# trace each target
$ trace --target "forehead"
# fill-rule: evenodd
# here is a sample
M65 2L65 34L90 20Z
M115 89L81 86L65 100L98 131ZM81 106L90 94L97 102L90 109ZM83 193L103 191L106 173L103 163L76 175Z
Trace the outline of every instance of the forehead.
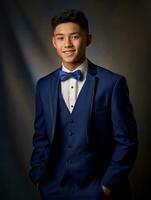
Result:
M54 31L54 35L59 34L70 34L76 32L76 33L79 32L79 33L83 32L83 29L77 24L72 22L68 22L66 23L62 23L56 26L55 30Z

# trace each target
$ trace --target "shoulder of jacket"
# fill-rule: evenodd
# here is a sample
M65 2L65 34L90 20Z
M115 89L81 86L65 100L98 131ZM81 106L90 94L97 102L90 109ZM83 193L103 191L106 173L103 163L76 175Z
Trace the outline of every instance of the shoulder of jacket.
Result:
M53 79L60 69L61 68L57 68L57 69L46 75L37 80L37 84L35 85L39 85L48 84L46 83Z

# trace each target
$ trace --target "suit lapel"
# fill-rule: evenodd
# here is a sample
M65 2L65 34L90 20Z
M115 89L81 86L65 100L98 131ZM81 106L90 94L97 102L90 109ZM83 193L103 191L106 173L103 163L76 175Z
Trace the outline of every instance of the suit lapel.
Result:
M51 136L50 134L50 140L52 144L55 132L56 123L57 115L58 101L59 87L60 83L59 74L59 70L57 70L53 77L50 81L49 90L49 103L50 117L51 121L50 119L51 127L50 132Z
M88 94L89 99L87 100L88 104L89 105L87 105L89 109L88 116L88 133L90 133L91 126L91 122L93 107L93 105L95 94L97 82L97 70L89 60L88 65L88 70L87 79L89 86L89 96Z

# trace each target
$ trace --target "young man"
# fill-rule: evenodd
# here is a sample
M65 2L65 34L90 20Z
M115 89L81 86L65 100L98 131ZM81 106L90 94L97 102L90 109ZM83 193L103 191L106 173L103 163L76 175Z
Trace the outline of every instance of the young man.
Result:
M33 139L34 150L32 155L30 177L40 191L43 200L64 199L88 199L92 200L99 199L130 200L131 198L128 177L130 171L135 161L137 150L137 131L135 119L134 119L132 106L129 99L129 94L126 79L122 76L95 65L86 58L86 48L91 42L91 36L89 33L88 22L84 14L77 10L68 10L52 18L52 23L53 33L52 42L58 53L62 61L62 67L40 79L37 84L36 99L35 133Z

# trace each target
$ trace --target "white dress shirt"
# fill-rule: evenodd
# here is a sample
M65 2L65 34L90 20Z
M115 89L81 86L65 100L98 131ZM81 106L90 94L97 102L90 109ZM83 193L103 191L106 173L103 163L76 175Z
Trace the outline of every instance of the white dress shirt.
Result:
M71 114L72 112L74 107L77 99L82 88L85 82L88 68L88 63L87 58L83 63L74 70L72 71L73 72L77 70L81 70L81 71L83 75L83 80L81 81L79 81L73 78L72 77L68 79L65 81L61 81L61 92L64 100ZM71 72L70 70L69 70L62 65L62 70L66 72Z

